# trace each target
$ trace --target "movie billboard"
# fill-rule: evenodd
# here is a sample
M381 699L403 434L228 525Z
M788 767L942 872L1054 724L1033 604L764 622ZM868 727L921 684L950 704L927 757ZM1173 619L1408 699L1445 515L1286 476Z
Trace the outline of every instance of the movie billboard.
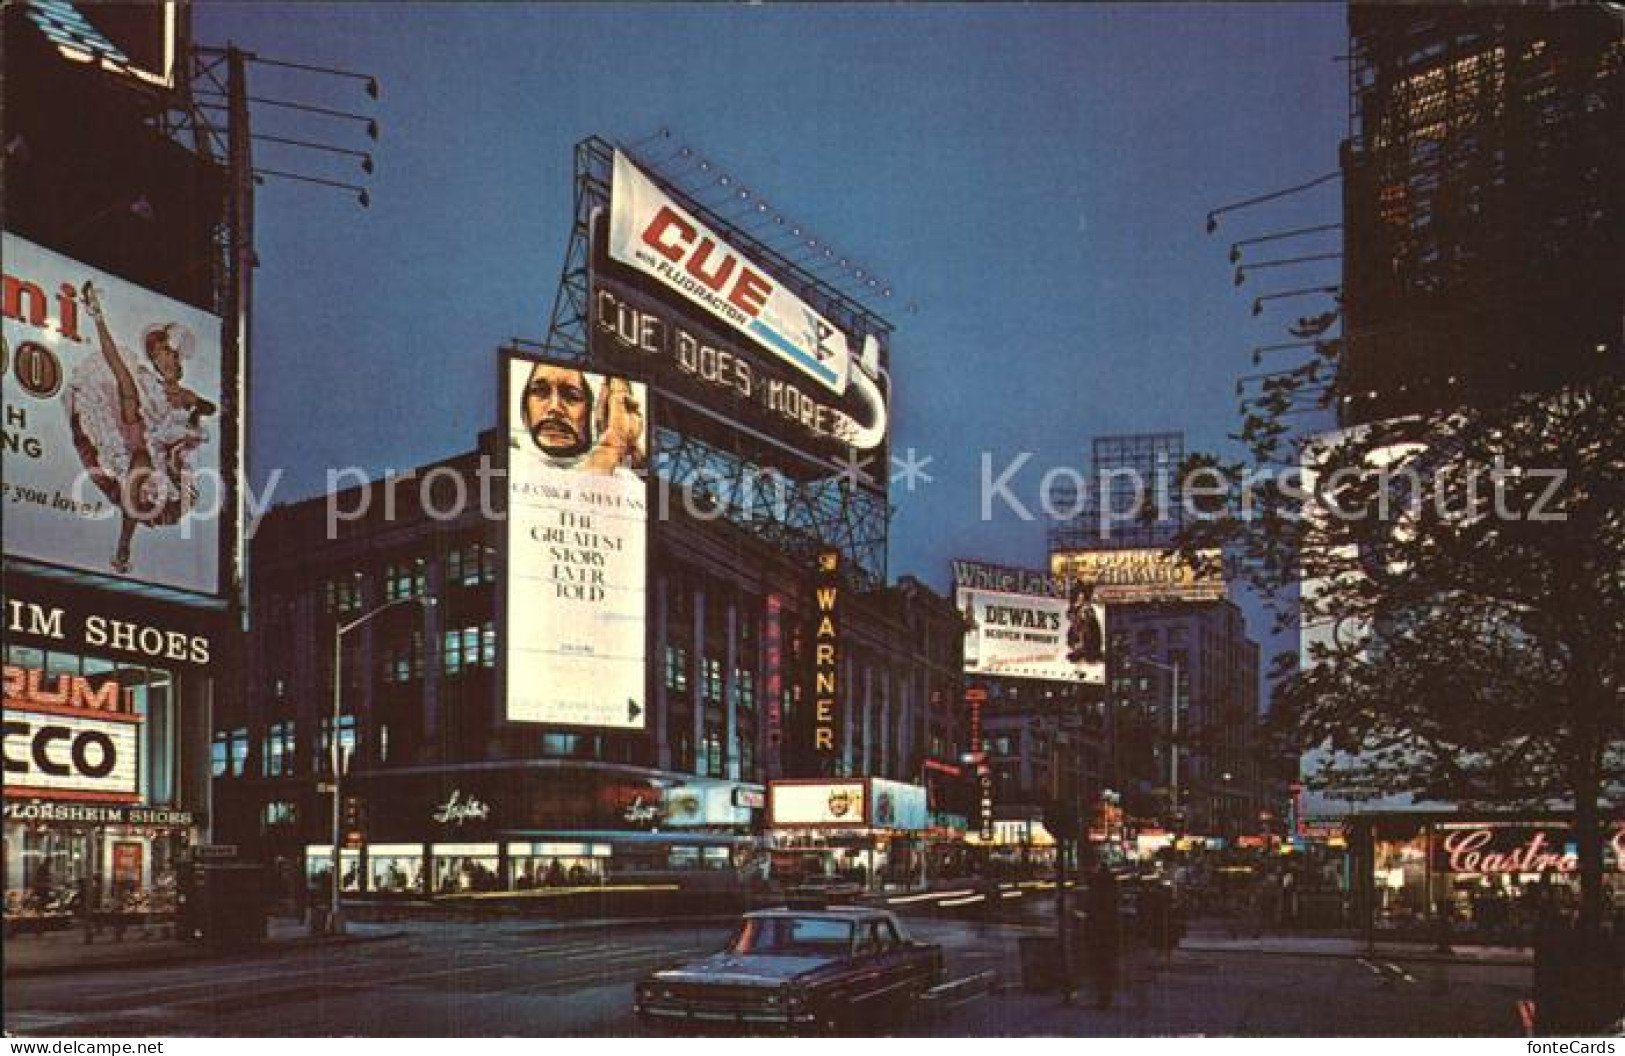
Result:
M0 485L6 555L202 594L218 593L221 514L229 516L221 474L221 323L219 317L137 286L7 233L3 237L3 344L0 348L4 478Z
M1153 602L1200 602L1224 600L1227 595L1227 585L1220 564L1220 551L1216 549L1199 551L1197 564L1155 548L1087 551L1059 551L1051 554L1051 573L1059 578L1091 585L1097 600L1105 604Z
M1070 583L1042 573L965 561L955 561L956 602L965 619L964 670L965 674L1104 684L1105 612L1088 584Z
M639 731L646 725L647 489L645 476L648 448L647 391L642 384L560 363L514 356L507 359L506 410L509 438L505 657L507 718L512 721Z
M849 336L711 231L623 156L616 154L610 218L595 215L592 240L589 339L594 363L658 380L663 389L740 424L822 456L840 455L848 448L884 454L888 421L880 335Z

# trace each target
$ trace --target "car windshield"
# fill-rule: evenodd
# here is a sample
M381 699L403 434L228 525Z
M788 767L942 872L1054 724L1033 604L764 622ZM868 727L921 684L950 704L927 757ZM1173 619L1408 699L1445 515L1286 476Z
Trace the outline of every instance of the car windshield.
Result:
M755 917L746 919L729 948L730 953L750 955L806 955L843 956L851 952L854 925L849 921L815 917Z

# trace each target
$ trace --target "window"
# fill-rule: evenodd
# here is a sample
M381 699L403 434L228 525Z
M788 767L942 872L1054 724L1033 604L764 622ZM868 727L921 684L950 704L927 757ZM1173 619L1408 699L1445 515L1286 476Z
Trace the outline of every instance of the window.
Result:
M668 690L686 694L688 686L688 675L687 670L688 654L686 649L675 645L668 645L666 649L665 662L665 684Z
M357 742L357 731L356 716L348 714L344 714L339 716L339 749L341 756L343 770L346 774L351 770ZM316 771L323 774L331 774L332 741L331 737L332 719L329 715L321 720L318 753L315 763Z
M496 651L494 622L487 621L483 624L444 631L442 660L444 672L449 676L458 675L467 668L484 667L495 667Z
M382 648L381 677L385 682L396 684L419 681L423 678L424 664L424 637L421 630L413 629L408 640L399 640L385 644Z
M745 713L755 713L756 701L754 686L754 672L737 669L733 673L733 690L732 694L735 706L738 711Z
M214 777L241 777L244 772L249 747L248 732L247 728L239 728L228 731L217 731L213 738L211 772Z
M471 587L494 582L496 577L496 553L493 547L478 543L469 543L446 552L445 567L447 584L452 586Z
M327 580L324 585L324 603L325 611L331 614L346 614L358 611L361 606L361 574L357 572Z
M427 592L426 566L422 557L387 565L384 578L385 598L389 601L393 601L425 596Z
M293 826L297 820L297 812L296 805L290 802L282 801L273 801L265 804L262 813L262 822L265 827L282 826Z
M274 723L266 732L263 757L264 775L268 777L291 776L293 771L295 748L295 724L291 721Z
M722 700L722 685L721 662L718 658L705 658L702 674L703 678L703 699L706 704L720 704Z

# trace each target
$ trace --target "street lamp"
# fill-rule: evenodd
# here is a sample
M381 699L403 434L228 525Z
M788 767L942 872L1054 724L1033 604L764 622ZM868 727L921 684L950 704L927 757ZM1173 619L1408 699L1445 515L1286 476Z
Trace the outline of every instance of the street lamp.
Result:
M327 933L334 936L344 934L345 930L341 907L342 776L342 753L340 731L342 712L342 644L345 635L385 612L405 604L420 604L430 608L436 603L434 598L413 595L389 601L348 622L336 624L334 636L333 693L333 710L329 734L333 780L331 897Z
M1178 661L1168 664L1146 658L1134 656L1127 658L1127 663L1144 665L1158 668L1171 674L1170 693L1170 783L1173 815L1177 820L1181 815L1179 780L1179 704L1180 665Z

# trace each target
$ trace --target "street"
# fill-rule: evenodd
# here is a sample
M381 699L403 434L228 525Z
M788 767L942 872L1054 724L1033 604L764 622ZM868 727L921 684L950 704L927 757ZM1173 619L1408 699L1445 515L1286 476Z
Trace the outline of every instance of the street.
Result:
M358 925L358 931L378 938L337 948L270 950L168 967L100 971L8 979L5 1030L16 1035L237 1036L485 1036L629 1035L638 1032L630 1014L632 984L641 973L688 954L713 949L726 939L728 928L679 922L567 929L535 921L462 920ZM1063 1007L1056 996L1021 991L1017 939L1048 931L1030 922L911 919L916 937L944 945L951 979L996 971L992 992L976 988L961 1003L927 1007L896 1025L896 1034L953 1036L996 1035L1513 1035L1519 1030L1513 1002L1527 994L1527 967L1449 963L1390 964L1342 956L1180 951L1167 965L1132 958L1114 1009L1096 1010L1086 990L1075 1007Z

